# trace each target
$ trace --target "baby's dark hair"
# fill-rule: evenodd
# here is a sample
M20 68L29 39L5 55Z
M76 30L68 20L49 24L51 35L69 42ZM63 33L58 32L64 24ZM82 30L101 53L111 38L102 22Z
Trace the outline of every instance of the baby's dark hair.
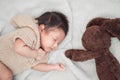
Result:
M59 12L46 12L40 16L34 19L38 20L38 25L44 24L46 27L44 28L49 28L54 27L58 26L57 27L62 29L65 33L66 36L68 31L68 25L69 27L68 22L68 21L65 15Z

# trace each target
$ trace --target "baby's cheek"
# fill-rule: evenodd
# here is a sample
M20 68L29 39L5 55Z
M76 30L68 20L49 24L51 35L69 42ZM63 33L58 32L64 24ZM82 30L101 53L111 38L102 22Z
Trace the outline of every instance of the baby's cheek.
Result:
M51 42L45 42L44 47L45 48L50 48L52 46Z

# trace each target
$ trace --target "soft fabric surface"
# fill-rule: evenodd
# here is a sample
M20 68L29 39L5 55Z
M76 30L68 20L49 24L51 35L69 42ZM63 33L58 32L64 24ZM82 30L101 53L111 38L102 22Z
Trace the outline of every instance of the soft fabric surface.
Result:
M64 64L65 64L66 68L65 71L61 72L60 71L42 72L29 69L15 76L15 80L98 80L98 78L96 72L95 64L94 59L88 61L82 62L74 62L65 57L64 52L67 49L71 48L84 49L84 48L81 42L81 38L83 33L84 33L86 26L86 25L92 18L97 17L105 17L114 18L119 17L120 19L120 1L118 0L74 0L11 0L13 1L7 0L1 0L0 3L0 11L1 9L0 18L0 35L3 35L10 32L10 31L14 30L13 26L9 22L12 17L17 14L28 14L32 15L36 17L46 11L58 11L62 12L67 15L69 22L70 30L68 35L66 38L56 51L52 52L51 51L50 59L48 63L56 63L60 62ZM111 44L110 50L120 62L120 41L116 38L112 38L112 46Z

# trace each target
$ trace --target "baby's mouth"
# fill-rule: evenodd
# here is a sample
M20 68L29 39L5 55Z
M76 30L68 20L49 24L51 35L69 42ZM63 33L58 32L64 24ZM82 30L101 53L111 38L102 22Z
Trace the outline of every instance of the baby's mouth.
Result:
M50 53L51 51L52 50L47 50L46 53Z
M50 49L47 49L49 50L44 50L48 53L49 53L54 50Z

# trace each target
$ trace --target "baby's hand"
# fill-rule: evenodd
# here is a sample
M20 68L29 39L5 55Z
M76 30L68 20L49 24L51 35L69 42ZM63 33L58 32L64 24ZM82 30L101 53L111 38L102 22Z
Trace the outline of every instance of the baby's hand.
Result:
M35 59L38 60L40 60L45 57L46 52L44 50L40 49L37 50L37 55Z
M41 54L45 54L46 52L42 49L41 48L37 50L39 55L39 52Z
M63 64L59 63L55 64L54 65L54 69L60 71L64 71L65 70L65 66Z

